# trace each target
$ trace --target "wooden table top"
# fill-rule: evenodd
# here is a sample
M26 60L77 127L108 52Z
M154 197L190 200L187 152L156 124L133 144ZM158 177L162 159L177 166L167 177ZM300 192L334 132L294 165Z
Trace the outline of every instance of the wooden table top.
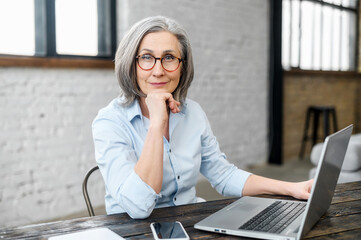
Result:
M174 207L155 209L149 218L142 220L136 220L132 219L125 213L120 214L96 216L63 221L54 222L18 227L0 229L0 239L46 239L51 236L69 233L99 227L106 227L123 237L127 239L153 239L150 228L150 223L157 221L180 221L185 228L191 239L241 239L243 238L202 231L193 228L194 224L228 204L233 202L238 199L236 198L222 200L210 201L203 203L192 204ZM331 205L327 212L319 221L307 235L305 239L361 239L361 181L337 185ZM279 196L275 197L285 199L285 197ZM269 196L263 195L263 197L271 197Z

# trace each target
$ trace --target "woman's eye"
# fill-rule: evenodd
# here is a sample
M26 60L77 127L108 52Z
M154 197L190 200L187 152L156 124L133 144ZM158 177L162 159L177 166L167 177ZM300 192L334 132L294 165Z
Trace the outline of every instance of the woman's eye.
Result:
M146 54L144 55L142 55L141 58L143 60L151 60L154 58L150 55Z
M167 55L163 58L167 61L171 61L175 59L176 58L172 55Z

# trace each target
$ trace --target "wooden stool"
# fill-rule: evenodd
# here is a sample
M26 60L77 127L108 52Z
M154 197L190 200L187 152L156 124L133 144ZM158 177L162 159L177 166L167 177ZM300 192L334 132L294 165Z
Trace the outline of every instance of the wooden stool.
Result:
M306 119L302 141L299 157L301 159L303 158L305 147L306 142L309 138L308 133L308 131L311 115L313 115L313 120L312 141L312 145L313 147L316 143L318 136L317 137L319 122L319 118L322 113L323 122L323 126L324 136L323 140L329 135L330 129L330 120L329 116L333 117L333 129L335 133L338 130L337 123L335 108L334 106L310 106L307 110Z

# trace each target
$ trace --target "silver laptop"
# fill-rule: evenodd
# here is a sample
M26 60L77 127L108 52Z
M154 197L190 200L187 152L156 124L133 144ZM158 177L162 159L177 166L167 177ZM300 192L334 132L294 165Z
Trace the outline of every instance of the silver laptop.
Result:
M251 197L243 197L194 225L197 229L238 236L266 239L301 239L314 225L327 210L329 207L332 199L349 141L352 131L353 126L351 125L327 137L325 141L309 199L307 202L303 201L279 200L279 199Z

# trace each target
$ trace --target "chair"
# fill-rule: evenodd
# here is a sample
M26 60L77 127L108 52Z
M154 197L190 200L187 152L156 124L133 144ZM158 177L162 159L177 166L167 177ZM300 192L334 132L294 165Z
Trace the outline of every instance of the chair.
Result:
M342 167L338 181L338 183L344 183L348 182L361 181L361 133L355 134L351 136ZM313 179L317 170L317 166L320 159L322 153L323 143L318 143L313 147L311 152L310 159L312 163L315 167L309 171L309 177Z
M306 141L310 138L308 135L308 129L310 124L310 120L313 115L313 119L312 142L312 147L315 145L318 137L317 135L318 131L320 114L322 116L323 122L323 127L324 139L329 135L330 131L330 118L332 118L333 128L334 133L338 130L337 126L337 122L335 108L334 106L310 106L307 110L306 119L304 129L299 157L301 159L303 158L305 147Z
M99 169L99 167L98 166L94 166L89 170L85 176L83 181L82 188L84 199L87 206L88 212L90 217L91 216L95 216L92 204L91 203L88 193L87 184L88 184L88 180L91 174L95 171Z

